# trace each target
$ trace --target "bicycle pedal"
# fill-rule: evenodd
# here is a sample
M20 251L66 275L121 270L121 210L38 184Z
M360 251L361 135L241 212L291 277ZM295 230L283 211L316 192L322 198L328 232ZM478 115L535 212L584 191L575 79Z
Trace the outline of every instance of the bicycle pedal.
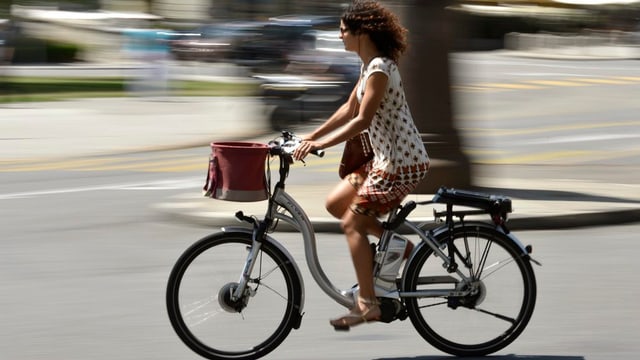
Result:
M407 318L406 310L402 304L398 300L386 298L379 298L380 302L380 306L381 314L380 321L385 323L389 323L398 319L403 320Z

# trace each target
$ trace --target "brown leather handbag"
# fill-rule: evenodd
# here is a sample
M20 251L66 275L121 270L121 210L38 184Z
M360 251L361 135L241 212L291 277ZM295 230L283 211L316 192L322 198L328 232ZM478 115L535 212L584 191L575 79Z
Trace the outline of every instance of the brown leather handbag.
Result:
M374 156L368 132L364 131L346 141L345 144L339 168L339 174L340 178L343 178L357 170L371 160Z

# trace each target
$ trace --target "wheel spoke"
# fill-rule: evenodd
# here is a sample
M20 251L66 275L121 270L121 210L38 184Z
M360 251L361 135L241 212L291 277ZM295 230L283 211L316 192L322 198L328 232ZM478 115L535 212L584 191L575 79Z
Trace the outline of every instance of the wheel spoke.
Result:
M282 295L279 291L265 283L264 280L267 278L277 270L281 270L281 266L275 266L270 269L264 273L262 273L262 252L260 256L261 260L260 265L259 276L251 280L248 282L256 284L254 291L258 292L257 291L260 286L263 286L270 290L275 294L285 300L289 301L286 296Z
M447 305L448 303L448 301L444 301L443 302L435 303L426 305L422 305L418 307L421 309L428 308L430 307L433 307L441 305Z
M499 319L504 320L512 324L515 324L516 320L513 318L503 315L495 313L479 308L475 308L475 310L480 312L486 314L493 316Z
M263 282L259 282L259 284L270 290L279 297L285 300L285 301L289 301L286 296L283 295L277 290L267 284ZM256 292L257 290L257 286L255 290Z
M493 243L492 241L487 241L486 244L482 250L482 254L480 258L480 260L476 267L477 271L474 275L475 280L476 279L480 279L482 277L482 273L484 269L485 263L486 263L490 248ZM476 241L480 242L480 239L476 237ZM478 250L481 246L477 246Z
M482 273L490 269L492 270L490 272L485 274L482 278L477 278L480 280L484 280L488 278L499 270L508 265L514 262L514 258L508 258L494 262L490 265L484 268L481 272Z
M258 277L254 280L253 281L257 283L261 283L262 280L266 278L270 275L275 271L277 270L281 270L281 267L283 266L279 265L274 266L269 270L263 273L262 275L262 265L261 263L260 269L260 273ZM283 265L285 265L289 263L284 263Z
M210 297L204 300L194 302L185 306L183 311L185 318L185 322L191 327L199 326L208 320L216 316L221 310L214 311L206 310L210 304L216 302L216 297Z
M174 266L167 287L167 307L172 325L182 341L193 350L206 358L226 359L259 358L270 352L284 340L299 319L298 313L302 299L301 280L287 255L271 243L264 242L255 260L255 265L240 299L232 299L230 294L239 284L234 281L238 275L237 268L247 262L247 250L252 244L251 234L242 232L232 233L221 232L205 237L187 249Z
M530 264L510 238L494 229L480 225L454 227L451 231L438 232L435 241L450 246L456 262L460 262L459 272L451 273L449 268L442 263L447 260L438 257L430 247L422 247L413 256L406 270L404 285L407 292L436 290L433 283L423 279L456 278L452 291L457 292L457 296L406 299L407 312L414 326L423 338L435 347L449 354L460 356L482 356L501 350L517 338L529 321L535 304L536 294L535 276Z

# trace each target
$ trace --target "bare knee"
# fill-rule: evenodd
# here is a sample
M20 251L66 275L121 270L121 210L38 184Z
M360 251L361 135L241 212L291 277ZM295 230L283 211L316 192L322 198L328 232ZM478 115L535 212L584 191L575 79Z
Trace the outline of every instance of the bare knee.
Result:
M341 228L348 237L352 234L358 234L364 236L366 236L368 232L367 230L370 225L370 219L367 217L362 215L358 215L349 210L347 210L341 220Z
M340 226L343 232L343 233L348 235L350 232L354 230L353 221L348 217L343 217L340 222Z
M328 196L326 200L325 207L328 212L335 217L339 219L343 217L345 213L348 209L356 194L356 191L351 184L343 181L337 185L334 189Z
M326 200L325 206L327 211L333 216L338 219L342 218L348 207L343 204L339 201L335 201L335 199L330 199L330 198Z
M343 232L348 236L355 233L365 236L370 235L380 238L384 230L378 220L374 217L357 214L348 209L341 219L340 225Z

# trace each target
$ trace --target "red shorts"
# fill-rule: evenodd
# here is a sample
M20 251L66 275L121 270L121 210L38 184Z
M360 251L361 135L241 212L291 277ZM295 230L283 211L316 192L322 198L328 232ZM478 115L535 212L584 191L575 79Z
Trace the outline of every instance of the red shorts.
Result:
M405 197L417 187L420 181L426 174L428 164L424 169L415 180L409 181L402 181L394 180L386 183L387 187L380 187L366 180L371 171L369 163L346 177L358 192L350 208L354 213L368 216L379 217L389 212L401 204Z

